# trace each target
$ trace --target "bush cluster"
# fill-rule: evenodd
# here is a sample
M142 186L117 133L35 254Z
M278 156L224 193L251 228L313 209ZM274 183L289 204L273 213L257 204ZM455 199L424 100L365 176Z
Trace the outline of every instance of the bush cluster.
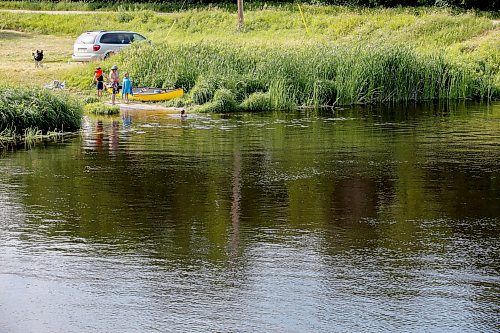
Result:
M97 102L93 102L85 104L84 109L86 112L95 114L100 115L111 115L118 114L120 110L119 106L115 105L108 105L98 101Z
M228 8L236 9L236 1L224 0L179 0L169 1L147 0L66 0L62 1L52 0L25 0L23 1L11 1L10 7L28 8L37 9L59 9L66 10L85 9L89 10L110 9L146 9L160 11L173 11L197 7L202 7L210 5L215 5ZM416 7L425 6L448 7L468 9L490 10L495 11L500 9L500 5L499 0L480 1L478 0L304 0L300 3L309 4L338 5L346 6L369 7L392 7L409 6ZM265 1L261 0L247 0L244 5L251 8L256 8L266 6L277 6L297 2L294 0Z
M497 69L453 62L441 54L423 55L406 46L331 46L318 44L314 47L246 46L207 42L179 44L137 44L117 56L114 61L127 68L137 86L156 86L166 88L184 88L193 104L206 105L201 110L209 112L228 112L238 110L292 110L298 107L385 103L412 101L471 99L490 99L500 95L494 79L497 75Z
M50 131L58 131L69 132L78 130L80 128L82 115L82 108L76 100L64 93L57 93L38 88L28 88L0 86L0 133L7 130L16 134L22 134L28 129L36 129L44 134Z

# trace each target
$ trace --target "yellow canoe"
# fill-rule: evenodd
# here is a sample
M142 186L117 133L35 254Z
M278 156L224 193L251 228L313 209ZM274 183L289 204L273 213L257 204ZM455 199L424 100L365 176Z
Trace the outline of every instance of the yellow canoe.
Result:
M184 92L182 88L170 90L171 89L164 89L142 88L133 88L133 95L129 95L129 100L146 101L165 101L184 96Z
M182 88L176 89L171 89L149 88L133 88L133 95L129 95L129 100L149 102L165 101L184 96L184 92ZM112 92L112 88L108 88L108 92Z

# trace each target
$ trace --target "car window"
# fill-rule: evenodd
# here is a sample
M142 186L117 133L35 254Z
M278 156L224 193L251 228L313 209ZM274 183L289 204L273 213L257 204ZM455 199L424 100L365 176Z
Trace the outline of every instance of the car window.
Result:
M114 33L106 33L102 35L100 39L100 43L107 44L122 44L118 34Z
M97 34L95 33L83 33L83 34L79 36L76 42L78 44L94 44Z
M144 37L136 33L133 33L121 32L119 33L105 33L101 36L100 41L100 43L107 44L130 44L135 41L140 41L145 39Z
M134 35L131 33L125 33L127 34L123 34L123 36L122 43L125 44L129 44L133 42L134 40Z
M136 42L142 41L146 39L146 38L139 34L135 33L133 35L133 41Z

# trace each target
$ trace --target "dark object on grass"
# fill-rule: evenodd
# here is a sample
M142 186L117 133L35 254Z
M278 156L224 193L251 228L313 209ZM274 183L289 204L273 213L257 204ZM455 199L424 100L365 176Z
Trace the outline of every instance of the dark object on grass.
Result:
M35 67L43 67L42 62L44 57L43 52L43 50L36 50L36 52L33 52L32 55L35 61Z

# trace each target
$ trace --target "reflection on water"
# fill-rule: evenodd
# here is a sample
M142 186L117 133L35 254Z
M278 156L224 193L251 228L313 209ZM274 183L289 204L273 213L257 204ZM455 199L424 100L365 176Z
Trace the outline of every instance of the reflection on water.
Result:
M0 163L0 332L111 332L220 331L333 332L388 331L490 332L498 329L499 294L500 186L499 181L500 105L475 105L408 107L397 109L351 109L325 113L213 116L190 114L186 117L157 111L125 112L115 118L85 118L81 136L68 142L41 146L31 150L3 153Z

